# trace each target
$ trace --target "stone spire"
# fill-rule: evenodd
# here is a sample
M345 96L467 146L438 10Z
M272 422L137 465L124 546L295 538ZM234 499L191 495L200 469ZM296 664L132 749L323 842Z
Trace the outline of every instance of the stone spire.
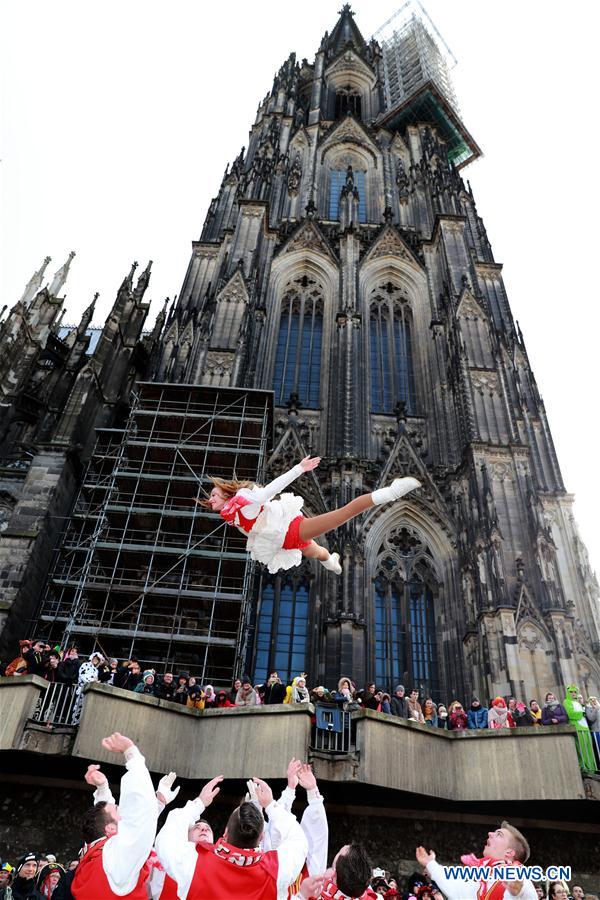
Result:
M96 302L100 294L96 291L90 304L83 313L79 324L77 327L77 333L82 336L86 331L90 325L94 312Z
M35 272L29 281L21 298L21 303L27 306L33 299L41 287L45 271L52 257L46 256L41 267Z
M72 260L76 254L75 251L71 251L66 261L60 269L55 274L52 282L49 288L50 295L56 297L64 285L66 281Z

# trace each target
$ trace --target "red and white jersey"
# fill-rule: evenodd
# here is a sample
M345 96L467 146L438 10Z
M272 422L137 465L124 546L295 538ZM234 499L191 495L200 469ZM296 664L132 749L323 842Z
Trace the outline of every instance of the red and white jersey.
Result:
M113 891L103 865L103 849L109 838L104 838L96 841L91 844L79 863L71 887L71 891L75 900L89 900L93 898L100 900L111 900L125 897L129 900L147 900L148 894L147 883L150 876L151 868L150 861L146 861L139 872L137 881L132 890L125 894L118 894Z
M76 900L85 900L123 897L147 900L146 884L151 870L150 858L156 829L158 810L154 789L144 758L135 746L126 752L126 764L127 771L121 780L118 832L108 838L101 838L90 845L77 869L71 890Z
M198 798L171 812L157 837L155 846L157 854L168 875L176 881L180 900L192 900L209 897L214 900L236 897L264 900L286 900L288 887L300 872L308 850L307 840L295 818L275 801L265 811L282 836L282 842L277 850L269 851L236 848L222 840L213 845L202 842L195 844L187 840L188 828L195 823L205 809Z

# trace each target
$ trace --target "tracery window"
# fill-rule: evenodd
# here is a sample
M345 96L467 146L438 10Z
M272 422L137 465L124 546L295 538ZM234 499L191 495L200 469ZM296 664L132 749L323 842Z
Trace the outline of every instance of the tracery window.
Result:
M439 686L434 606L435 579L432 574L433 569L431 552L414 532L402 527L394 530L388 535L379 557L374 585L375 651L375 681L392 691L398 683L416 687L425 695L437 697Z
M348 114L354 115L357 119L361 120L362 104L362 98L360 92L349 86L345 88L337 88L335 98L335 118L338 119Z
M284 683L305 670L306 662L309 593L308 582L301 578L290 576L284 577L278 576L265 582L262 592L257 627L256 650L254 672L254 679L257 684L263 683L270 672L276 670Z
M288 283L282 300L279 331L275 363L273 387L276 405L284 405L292 394L296 394L301 404L308 408L316 408L319 404L321 358L322 354L323 310L323 286L309 276L304 275Z
M404 403L406 412L413 415L416 410L416 395L414 373L412 342L412 319L409 305L399 288L390 282L373 290L370 300L370 361L371 383L371 408L373 412L391 413L399 401Z
M330 171L329 212L329 219L334 220L339 219L339 214L340 198L341 192L346 183L348 171L347 167L343 169L335 169ZM354 170L353 173L354 184L358 190L359 196L358 210L360 222L367 222L366 191L366 171Z

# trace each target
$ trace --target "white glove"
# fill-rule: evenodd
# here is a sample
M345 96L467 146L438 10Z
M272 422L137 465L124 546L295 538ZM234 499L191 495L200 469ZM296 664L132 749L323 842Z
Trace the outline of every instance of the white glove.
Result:
M252 779L247 781L247 786L248 790L245 796L245 801L253 803L259 809L262 811L262 808L258 799L256 789L256 785Z
M164 799L166 806L175 799L179 792L181 786L177 786L173 791L172 788L173 784L177 776L175 772L170 772L162 777L159 782L157 790L157 794L161 794Z

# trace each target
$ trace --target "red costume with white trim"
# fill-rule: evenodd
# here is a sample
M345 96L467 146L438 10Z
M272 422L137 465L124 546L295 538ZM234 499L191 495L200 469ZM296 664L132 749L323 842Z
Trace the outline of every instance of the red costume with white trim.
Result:
M105 844L109 837L95 841L91 844L78 865L72 885L71 890L75 900L111 900L125 897L129 900L147 900L148 894L146 884L150 876L152 865L149 858L140 871L137 883L133 890L125 895L113 893L103 866L102 852Z
M302 562L301 550L309 546L311 542L300 539L299 530L303 517L301 513L304 499L292 493L281 493L286 487L303 474L302 466L298 464L294 468L280 476L264 487L241 488L220 510L221 518L247 535L247 549L253 559L265 565L272 573L298 565ZM280 498L274 499L278 493Z
M201 842L197 844L198 859L190 887L187 894L187 900L204 900L209 897L213 900L231 900L231 898L242 897L246 900L277 900L278 857L276 851L266 851L240 850L221 839L215 844Z

